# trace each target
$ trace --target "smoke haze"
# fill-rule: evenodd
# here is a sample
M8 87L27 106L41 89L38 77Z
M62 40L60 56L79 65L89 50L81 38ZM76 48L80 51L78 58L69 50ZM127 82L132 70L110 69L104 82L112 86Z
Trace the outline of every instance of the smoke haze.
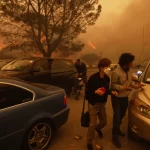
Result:
M87 44L87 43L90 39L95 46L96 46L96 50L93 49L87 45L86 46L83 52L81 53L95 52L98 54L102 53L103 58L104 57L108 57L112 60L117 60L119 56L122 52L132 52L135 56L136 54L136 61L140 61L142 57L143 45L143 27L144 29L144 57L145 59L149 58L150 54L150 49L149 51L150 45L150 11L149 7L150 5L150 1L148 0L128 0L128 3L124 4L122 0L113 0L113 2L117 1L116 2L120 1L120 3L114 6L115 9L111 9L108 14L105 9L105 19L104 16L103 11L106 7L107 5L113 8L114 3L110 6L110 4L106 3L102 3L102 12L100 17L95 26L91 27L86 34L81 35L80 38ZM104 1L108 3L108 0ZM119 7L117 9L117 6L121 6Z

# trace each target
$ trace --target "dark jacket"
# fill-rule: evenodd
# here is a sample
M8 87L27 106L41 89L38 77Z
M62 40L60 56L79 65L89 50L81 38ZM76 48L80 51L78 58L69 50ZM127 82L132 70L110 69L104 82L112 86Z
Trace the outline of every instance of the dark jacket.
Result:
M86 74L87 69L85 63L81 62L82 63L78 64L76 62L75 66L77 70L77 71L80 75L81 72L83 75Z
M110 93L111 95L111 91L109 90L110 78L106 75L105 74L103 79L102 77L101 79L100 74L99 72L94 74L89 78L87 85L86 95L86 99L87 99L89 103L93 105L97 103L103 103L107 102L107 98ZM95 93L95 89L96 91L99 87L100 88L103 87L106 89L106 93L104 95L100 96L96 94Z

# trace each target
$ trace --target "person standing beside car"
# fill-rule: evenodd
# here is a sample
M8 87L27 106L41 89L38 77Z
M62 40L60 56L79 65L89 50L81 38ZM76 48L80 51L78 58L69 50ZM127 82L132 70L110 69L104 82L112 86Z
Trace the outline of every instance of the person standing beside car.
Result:
M105 127L107 123L106 110L106 108L105 108L107 100L108 94L112 94L117 95L117 92L113 91L112 93L109 89L110 80L109 76L105 73L106 69L110 66L111 62L109 59L105 58L104 58L100 60L98 64L99 72L96 73L91 76L88 81L87 86L86 94L86 98L88 101L88 111L90 116L90 120L89 125L87 136L87 149L90 150L94 150L94 149L92 144L94 139L95 133L95 129L100 137L102 138L103 136L101 129ZM103 147L99 145L99 149L102 150L103 148ZM97 116L99 119L99 124L97 124Z
M124 117L126 113L128 106L128 98L130 91L131 93L132 88L136 88L137 89L142 87L144 85L140 84L135 84L132 80L132 73L131 69L135 56L130 53L124 53L120 56L119 61L119 63L116 69L112 72L111 77L111 88L112 90L116 90L118 93L118 95L116 96L112 95L111 97L113 112L113 123L112 134L113 136L112 141L116 148L121 148L121 145L118 138L118 134L120 136L125 136L125 135L120 129L120 125L122 124L122 120Z
M86 85L87 81L87 71L86 64L80 61L80 59L77 59L76 63L75 64L76 69L79 76L81 76L84 84Z

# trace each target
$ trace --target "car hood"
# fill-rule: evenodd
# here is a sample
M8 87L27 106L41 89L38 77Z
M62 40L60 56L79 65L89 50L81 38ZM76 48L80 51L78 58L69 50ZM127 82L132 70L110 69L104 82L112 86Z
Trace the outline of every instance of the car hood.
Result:
M1 69L0 74L1 77L3 75L8 76L18 76L24 74L23 72L11 71L2 71Z
M146 86L141 89L138 93L138 98L148 105L150 106L150 84L146 84Z

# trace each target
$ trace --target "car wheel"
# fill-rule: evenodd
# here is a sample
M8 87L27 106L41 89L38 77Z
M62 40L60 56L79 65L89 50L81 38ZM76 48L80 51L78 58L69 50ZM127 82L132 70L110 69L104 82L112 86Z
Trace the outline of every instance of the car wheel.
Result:
M47 148L51 141L53 136L53 128L52 124L48 121L40 121L38 122L33 125L32 126L27 132L24 138L22 149L25 150L45 150Z
M137 141L141 141L141 138L134 134L128 126L128 137L131 138L132 138Z

